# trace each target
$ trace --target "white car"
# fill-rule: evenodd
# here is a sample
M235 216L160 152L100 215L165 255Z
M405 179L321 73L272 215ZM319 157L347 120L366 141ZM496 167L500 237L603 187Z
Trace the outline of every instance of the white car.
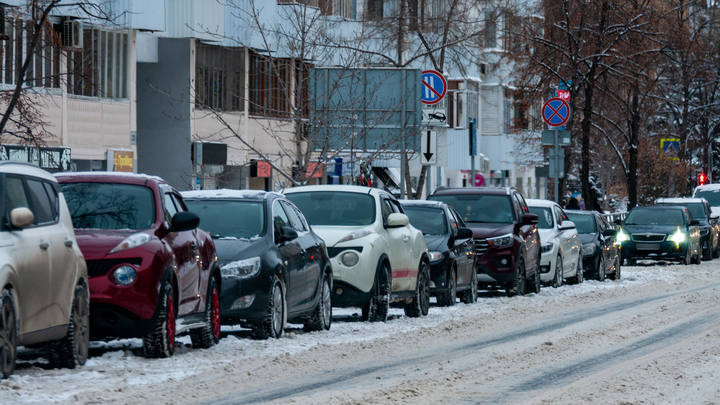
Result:
M543 283L548 284L556 288L562 285L565 278L574 283L582 283L584 279L584 272L582 264L582 244L574 223L568 219L562 208L557 204L551 201L534 199L527 199L526 202L531 213L538 215L539 219L538 224L541 243L541 279Z
M425 241L422 232L412 227L400 204L391 194L379 189L358 186L327 185L295 187L284 191L286 195L303 213L315 233L325 241L333 270L333 307L361 307L364 320L385 322L391 302L403 304L406 315L415 317L427 315L429 307L429 259Z

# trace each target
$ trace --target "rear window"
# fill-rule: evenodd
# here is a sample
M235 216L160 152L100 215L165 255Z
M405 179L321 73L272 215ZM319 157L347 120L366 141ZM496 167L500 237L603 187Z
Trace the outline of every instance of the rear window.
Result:
M213 238L253 238L263 234L265 226L265 203L258 201L214 200L196 200L186 199L185 202L189 210L199 216L202 229L210 233Z
M112 183L81 183L61 183L61 188L66 200L72 219L74 227L78 229L148 229L155 221L155 202L153 192L150 188L143 186Z
M581 234L587 234L596 233L596 225L595 221L594 216L590 215L574 214L568 212L567 215L569 220L573 222L576 226L577 232Z
M697 198L705 198L709 202L711 206L720 206L720 188L714 188L716 189L704 190L697 190L692 197Z
M446 216L444 210L439 208L417 207L404 205L403 209L405 213L409 218L411 225L419 230L421 230L423 234L432 235L444 235L448 234L448 230Z
M455 209L466 223L514 223L514 210L509 196L499 195L459 194L461 195L436 195L428 197L431 200L445 202Z
M300 209L309 224L313 226L358 226L369 225L375 222L376 215L375 210L375 199L371 195L348 192L323 191L290 193L285 196Z
M703 203L664 203L656 205L682 206L687 207L694 219L704 219L707 217L705 212L705 208Z

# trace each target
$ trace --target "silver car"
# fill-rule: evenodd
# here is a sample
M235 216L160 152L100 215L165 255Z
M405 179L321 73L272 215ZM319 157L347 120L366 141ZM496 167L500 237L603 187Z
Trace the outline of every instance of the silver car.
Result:
M70 214L57 182L51 174L31 164L12 162L0 162L0 199L3 216L0 222L0 313L0 371L2 378L6 378L14 372L17 346L45 344L49 345L52 365L71 368L84 364L88 355L89 331L89 298L86 263L77 245Z

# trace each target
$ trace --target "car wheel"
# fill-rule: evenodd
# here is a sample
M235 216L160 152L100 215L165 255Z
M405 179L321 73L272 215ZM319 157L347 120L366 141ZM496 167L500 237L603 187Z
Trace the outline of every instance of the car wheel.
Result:
M331 291L329 278L327 274L325 274L322 281L322 285L319 302L314 311L312 316L304 323L304 330L309 332L316 331L329 330L332 322L332 312Z
M453 268L448 278L447 284L447 288L437 294L437 302L439 306L451 306L455 305L456 297L457 293L456 280L456 272Z
M473 270L471 280L471 288L463 292L461 296L461 301L466 304L471 304L477 302L478 295L478 291L477 274L474 268Z
M563 277L564 272L563 271L563 265L562 258L559 254L556 259L555 266L555 271L554 276L552 282L552 287L555 288L562 286L564 280Z
M254 339L263 340L270 338L280 338L283 333L285 325L286 309L286 296L282 283L278 277L274 275L270 292L267 315L259 322L261 323L253 325L252 330Z
M703 254L702 260L708 261L712 259L712 247L710 243L710 240L708 240L706 244L706 249L703 250L707 252Z
M616 258L614 262L614 269L613 273L608 277L612 280L621 280L621 270L620 261L616 256Z
M692 259L692 263L696 265L697 265L701 264L702 258L702 249L703 248L699 247L698 251L694 259Z
M161 358L170 357L174 354L175 338L175 309L173 288L169 278L162 285L158 302L160 309L157 319L152 331L143 338L143 350L145 357L152 358Z
M720 258L720 242L718 243L717 243L712 253L712 258Z
M89 345L89 293L87 288L84 284L80 284L75 287L71 316L70 317L68 331L65 337L51 345L51 363L60 367L67 368L74 368L81 365L84 365L88 357Z
M5 290L0 297L0 360L1 376L3 379L8 378L14 372L17 350L17 331L16 312L14 304L9 292Z
M576 266L576 274L573 278L572 280L573 284L579 284L583 283L584 279L584 271L582 259L582 256L579 256L577 265Z
M507 296L512 297L518 295L524 295L526 286L525 285L525 266L522 257L518 260L517 269L517 275L515 280L510 283L506 290Z
M362 307L362 316L364 321L375 322L386 322L389 311L390 291L391 287L390 282L390 274L391 270L387 264L383 262L380 267L377 277L377 282L375 288L374 294L370 301Z
M429 267L427 263L423 261L421 263L418 275L416 287L415 296L410 303L406 303L404 307L405 315L409 317L418 317L427 315L429 311L429 300L430 296L429 289Z
M605 262L601 252L600 257L598 262L597 273L597 280L600 282L604 282L606 278ZM628 261L633 259L625 259L628 260Z
M218 343L220 338L220 333L221 325L219 291L215 277L210 277L210 293L207 298L207 303L205 311L205 327L193 329L190 332L191 341L194 348L208 348Z

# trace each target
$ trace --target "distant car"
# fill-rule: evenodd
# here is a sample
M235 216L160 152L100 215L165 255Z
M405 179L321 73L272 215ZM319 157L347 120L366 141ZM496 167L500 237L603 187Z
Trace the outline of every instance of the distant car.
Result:
M707 200L703 198L661 198L656 200L655 205L671 205L682 206L688 208L694 219L698 220L700 229L703 260L712 260L713 257L720 257L720 241L719 229L714 223L720 216L719 214L713 213Z
M326 185L296 187L284 190L287 198L300 208L314 231L326 242L333 269L334 286L333 291L333 306L344 307L361 307L363 319L374 322L386 320L391 302L402 305L407 316L414 317L424 316L428 314L430 295L429 289L430 265L425 240L421 232L411 226L399 202L389 193L379 189L358 186Z
M710 218L710 223L719 235L720 235L720 184L716 183L695 187L692 197L695 198L704 198L708 203L713 214ZM713 249L713 258L720 258L720 236L719 238L718 245L714 251Z
M444 203L434 201L410 200L402 200L401 204L412 225L423 233L429 251L430 263L430 292L437 297L437 303L441 306L455 306L457 296L465 303L473 303L477 301L477 275L475 267L475 250L471 230L467 228L462 220L452 207Z
M637 259L668 260L677 260L684 264L700 264L702 257L702 248L700 244L700 238L699 221L693 218L688 208L676 206L637 206L630 211L624 221L616 220L620 228L617 232L616 239L620 245L621 257L627 265L634 265Z
M278 338L282 335L286 321L303 323L306 331L330 330L332 318L331 292L333 287L332 270L324 242L312 231L302 213L282 194L248 190L211 190L205 191L187 191L182 193L190 210L200 217L203 229L211 234L217 249L222 277L221 308L223 324L239 324L252 328L254 337L259 339Z
M74 368L85 363L88 356L89 334L88 282L86 264L77 245L66 203L57 182L51 174L28 163L0 162L0 189L3 217L0 223L0 280L2 287L0 291L0 376L7 379L14 371L18 345L49 345L51 364L62 367Z
M445 202L456 210L466 224L473 232L477 258L478 286L485 289L504 288L508 296L521 295L532 292L539 292L541 288L540 261L540 238L537 226L538 216L530 212L521 193L511 187L499 188L481 187L477 188L443 188L435 190L428 200Z
M548 200L528 199L527 204L531 213L538 215L538 225L542 247L542 256L540 265L542 281L556 288L563 284L564 279L568 278L573 283L582 283L584 279L582 244L575 225L567 216L563 210L558 204Z
M615 239L616 233L599 213L595 211L565 210L566 215L576 226L577 231L583 244L583 265L586 279L593 278L602 282L607 277L613 280L619 280L621 276L621 261L618 246Z
M199 220L197 215L188 211L180 194L159 177L125 173L103 172L76 172L56 175L66 199L80 248L87 260L89 277L91 335L98 339L138 337L143 339L143 352L146 357L171 357L175 351L175 335L189 331L193 347L210 347L219 341L220 330L219 292L221 285L220 269L217 265L215 247L209 235L198 228Z

